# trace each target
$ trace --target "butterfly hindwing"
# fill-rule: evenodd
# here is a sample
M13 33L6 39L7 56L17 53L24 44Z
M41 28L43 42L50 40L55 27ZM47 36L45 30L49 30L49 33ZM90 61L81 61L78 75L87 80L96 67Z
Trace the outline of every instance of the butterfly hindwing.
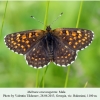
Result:
M40 40L37 44L32 47L34 48L30 48L32 49L26 54L26 60L28 64L29 65L33 66L35 68L41 68L45 66L50 62L48 53L47 52L45 48L42 40Z
M71 49L61 41L59 39L58 42L56 44L56 48L54 50L54 62L59 66L65 66L63 67L67 66L73 62L74 62L75 58L77 57L76 52L76 51Z
M44 36L45 31L41 30L28 30L26 31L18 32L10 34L9 33L6 37L5 35L5 42L8 48L10 48L10 50L14 50L13 51L18 53L19 54L25 54L31 47L35 45L38 40Z
M84 48L89 45L92 41L93 37L94 36L92 31L84 29L74 28L58 28L60 29L56 29L52 31L53 34L59 38L60 38L63 43L71 48L71 49L76 50L80 50Z

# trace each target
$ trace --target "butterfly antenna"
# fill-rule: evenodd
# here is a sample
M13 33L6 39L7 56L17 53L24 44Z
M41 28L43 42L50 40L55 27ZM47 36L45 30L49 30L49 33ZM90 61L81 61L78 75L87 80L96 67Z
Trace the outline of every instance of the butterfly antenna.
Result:
M44 23L37 19L33 16L30 17L34 19L35 19L35 20L44 25Z
M57 19L58 21L58 18L62 16L63 12L50 24L50 25L53 24Z

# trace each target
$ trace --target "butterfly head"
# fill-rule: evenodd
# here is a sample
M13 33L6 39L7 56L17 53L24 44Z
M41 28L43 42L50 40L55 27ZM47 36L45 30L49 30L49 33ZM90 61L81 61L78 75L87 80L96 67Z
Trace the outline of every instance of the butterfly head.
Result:
M46 27L46 29L49 33L51 30L51 29L50 25Z

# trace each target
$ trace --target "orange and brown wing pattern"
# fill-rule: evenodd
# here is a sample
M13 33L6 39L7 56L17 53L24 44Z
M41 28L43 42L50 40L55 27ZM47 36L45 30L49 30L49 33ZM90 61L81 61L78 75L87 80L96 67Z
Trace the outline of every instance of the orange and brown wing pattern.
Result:
M52 35L53 34L59 38L60 38L60 39L63 43L69 47L74 50L80 50L84 48L89 45L92 41L93 37L94 36L92 31L84 29L74 28L58 28L60 29L56 29L52 31Z
M29 49L30 51L30 47L31 49L33 45L34 46L38 40L42 38L45 34L45 31L41 30L28 30L26 31L18 32L10 34L9 33L6 37L5 35L5 42L8 48L10 48L10 50L12 50L17 53L20 54L26 54Z

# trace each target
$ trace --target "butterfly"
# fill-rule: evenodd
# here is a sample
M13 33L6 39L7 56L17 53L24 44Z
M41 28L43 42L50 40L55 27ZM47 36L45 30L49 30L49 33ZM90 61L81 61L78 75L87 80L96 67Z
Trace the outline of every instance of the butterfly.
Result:
M41 68L47 66L50 62L54 62L56 65L65 67L74 62L77 56L77 52L87 47L92 42L94 35L93 31L87 30L88 29L74 28L59 28L52 30L50 26L47 26L46 30L30 30L18 32L6 35L4 39L5 41L6 46L11 50L19 54L25 55L25 58L28 64L29 65L35 68Z

